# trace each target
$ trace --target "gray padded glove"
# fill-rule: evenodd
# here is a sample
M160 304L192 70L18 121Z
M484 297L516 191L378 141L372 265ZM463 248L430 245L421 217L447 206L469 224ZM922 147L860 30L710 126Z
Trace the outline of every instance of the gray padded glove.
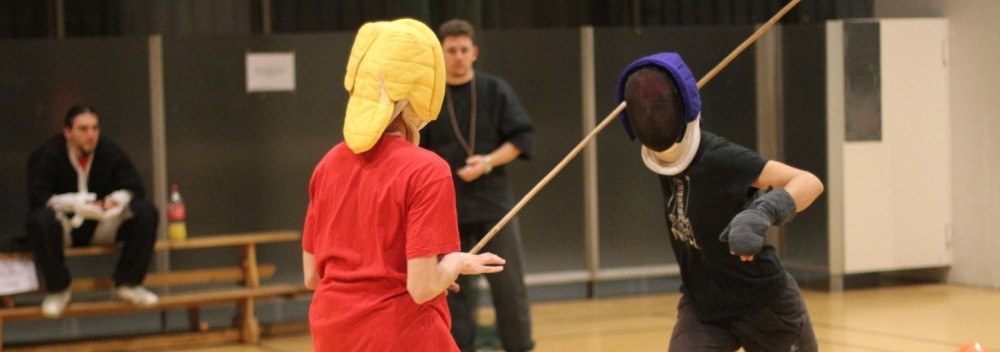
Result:
M796 215L796 208L795 201L788 192L783 189L774 189L752 202L747 209L737 214L732 220L720 236L720 240L729 243L730 250L736 255L745 256L755 255L763 248L765 232L771 225L779 225L789 221Z

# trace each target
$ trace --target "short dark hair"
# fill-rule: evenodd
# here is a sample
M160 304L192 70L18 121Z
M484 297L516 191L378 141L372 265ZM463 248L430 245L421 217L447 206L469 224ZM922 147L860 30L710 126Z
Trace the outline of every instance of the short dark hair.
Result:
M95 115L99 115L95 109L91 106L83 103L78 104L74 105L70 108L65 116L64 121L64 127L71 128L76 117L79 115L86 113L91 113Z
M467 36L475 42L475 31L472 25L468 21L461 19L452 19L445 22L440 25L437 33L440 40L450 36Z

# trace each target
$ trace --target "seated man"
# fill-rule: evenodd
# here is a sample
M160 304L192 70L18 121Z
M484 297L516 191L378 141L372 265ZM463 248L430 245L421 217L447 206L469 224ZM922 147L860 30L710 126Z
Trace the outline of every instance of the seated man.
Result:
M159 302L156 295L140 286L146 275L155 244L158 221L157 211L151 203L144 199L144 190L141 178L127 155L113 142L100 139L99 118L95 109L85 105L76 105L70 109L65 118L63 131L50 139L31 154L28 164L28 192L31 206L26 227L33 246L36 263L44 282L47 294L42 304L43 315L49 318L60 317L70 299L70 275L65 263L63 247L97 244L107 245L122 242L122 252L113 275L116 287L115 295L136 305L150 306Z

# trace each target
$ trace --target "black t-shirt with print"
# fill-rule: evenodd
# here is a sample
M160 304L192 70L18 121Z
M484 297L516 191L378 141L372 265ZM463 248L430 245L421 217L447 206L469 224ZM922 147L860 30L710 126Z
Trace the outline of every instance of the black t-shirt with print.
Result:
M759 176L767 161L754 152L706 131L702 131L698 151L694 159L684 172L675 176L659 176L665 202L668 227L671 233L671 242L683 279L682 290L693 302L697 316L703 321L711 321L740 315L759 309L776 299L786 283L786 274L777 257L775 248L767 242L753 261L743 262L729 251L728 243L720 241L719 237L732 218L752 201L758 190L751 185Z

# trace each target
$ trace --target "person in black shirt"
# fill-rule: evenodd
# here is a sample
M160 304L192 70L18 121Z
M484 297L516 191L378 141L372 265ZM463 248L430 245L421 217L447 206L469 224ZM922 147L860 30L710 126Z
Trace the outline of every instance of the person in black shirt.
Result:
M147 273L155 244L159 219L157 210L145 197L141 177L124 151L109 139L101 138L98 113L88 105L75 105L69 110L65 118L63 131L51 138L31 154L28 164L28 191L30 206L27 228L33 246L36 263L45 284L46 295L42 304L43 315L50 318L60 317L71 297L69 289L71 279L63 253L64 247L96 244L107 245L122 242L121 255L113 275L116 287L115 296L139 306L152 306L158 302L158 297L141 286Z
M641 58L627 66L619 78L617 89L619 101L627 101L626 111L619 117L630 137L639 139L642 145L640 154L646 166L659 175L673 251L681 270L682 282L677 321L670 340L670 351L735 351L741 347L748 351L817 351L817 344L806 308L797 284L781 265L774 247L763 238L768 227L788 222L799 211L806 209L824 190L821 181L813 174L773 160L766 160L754 152L699 128L701 104L696 81L677 53L661 53ZM768 190L759 197L758 190Z
M438 35L442 42L447 70L447 83L445 103L438 120L428 124L421 132L421 146L433 151L446 160L454 171L454 176L462 250L469 251L514 205L504 165L518 158L527 159L532 155L533 125L510 85L500 78L472 68L478 54L472 26L464 20L449 20L439 27ZM506 259L505 269L499 273L486 275L496 311L498 332L505 351L528 351L534 348L529 307L523 276L524 266L517 218L508 223L485 247L484 251L492 252ZM461 276L458 281L463 290L448 296L452 320L452 334L462 351L474 351L476 326L474 315L476 303L468 292L475 289L470 276Z

